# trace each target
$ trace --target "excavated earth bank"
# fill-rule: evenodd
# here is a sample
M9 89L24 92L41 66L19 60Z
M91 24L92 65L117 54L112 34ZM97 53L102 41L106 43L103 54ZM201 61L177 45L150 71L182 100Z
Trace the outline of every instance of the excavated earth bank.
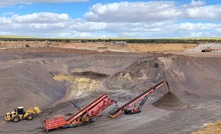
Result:
M221 90L218 89L221 87L221 54L217 52L212 57L208 57L207 54L198 54L196 56L185 54L164 54L130 53L117 53L105 52L99 53L92 51L81 51L62 49L36 49L26 49L1 50L0 57L1 57L0 64L0 90L1 106L0 110L1 116L0 133L16 133L21 134L25 133L29 134L44 133L42 125L43 120L57 116L65 115L66 118L77 110L67 101L73 99L82 107L86 105L95 98L103 93L110 95L110 98L118 101L119 105L122 105L133 98L146 90L150 87L166 79L170 84L172 95L177 95L169 102L174 103L173 109L165 108L168 104L158 109L152 105L159 105L159 102L163 103L162 98L169 95L165 85L152 93L147 102L142 108L142 112L131 116L123 114L114 119L108 118L108 112L114 105L110 107L102 113L103 116L99 118L97 122L81 127L65 129L60 129L49 132L55 134L65 133L66 134L77 133L75 134L90 133L109 134L116 133L120 134L127 133L146 133L163 134L168 133L172 134L189 133L202 127L204 124L219 120L221 116L220 112L221 108L220 101ZM26 108L32 107L36 105L40 107L43 112L32 121L22 121L18 123L5 122L3 118L5 113L22 104Z

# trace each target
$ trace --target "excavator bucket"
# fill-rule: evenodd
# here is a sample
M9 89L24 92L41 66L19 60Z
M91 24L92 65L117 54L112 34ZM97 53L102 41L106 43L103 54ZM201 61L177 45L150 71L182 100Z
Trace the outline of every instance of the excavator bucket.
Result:
M188 106L188 105L181 101L176 95L171 92L169 92L167 93L158 100L157 101L153 103L153 107L154 106L158 108L172 110L186 109Z

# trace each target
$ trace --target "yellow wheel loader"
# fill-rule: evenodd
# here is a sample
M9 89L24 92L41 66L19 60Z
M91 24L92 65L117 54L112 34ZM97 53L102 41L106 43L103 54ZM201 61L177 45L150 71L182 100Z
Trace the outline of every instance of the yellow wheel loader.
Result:
M34 115L38 114L42 111L38 108L40 107L35 106L34 108L29 108L29 109L25 111L24 108L25 107L20 107L14 108L14 111L6 113L5 120L8 121L19 122L19 121L24 119L28 120L32 120L34 117Z

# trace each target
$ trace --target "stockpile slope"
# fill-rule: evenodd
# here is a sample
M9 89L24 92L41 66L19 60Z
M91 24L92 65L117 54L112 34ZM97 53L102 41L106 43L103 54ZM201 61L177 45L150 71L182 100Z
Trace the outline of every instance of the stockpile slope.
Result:
M220 57L196 57L180 56L176 56L169 59L170 58L166 58L163 60L161 59L167 67L165 71L166 71L166 73L167 77L175 88L178 88L175 90L182 90L185 94L183 95L189 96L193 95L194 96L200 98L216 99L217 97L218 99L221 94L221 93L219 89L221 85L221 73L220 69L221 65L221 61Z
M211 98L218 97L221 93L219 89L221 85L221 73L220 69L221 65L221 59L218 57L193 57L177 55L158 55L160 56L143 57L132 63L129 67L122 71L117 73L111 77L106 81L106 85L109 89L114 90L127 90L135 92L138 91L145 90L150 87L163 80L167 80L170 84L173 89L170 89L174 92L186 97L192 96L199 97Z
M1 104L0 111L1 115L6 113L9 110L13 110L13 108L19 106L24 106L27 110L27 108L32 107L36 105L40 107L41 108L48 106L64 96L66 87L65 89L65 85L54 80L51 76L45 69L42 65L37 62L28 63L14 62L9 62L7 63L1 63L0 74L0 99L1 97L0 106Z

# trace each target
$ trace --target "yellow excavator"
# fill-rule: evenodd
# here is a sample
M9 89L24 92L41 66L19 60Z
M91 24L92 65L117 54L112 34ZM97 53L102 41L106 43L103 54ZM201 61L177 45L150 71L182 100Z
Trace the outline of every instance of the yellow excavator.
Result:
M23 106L15 108L14 107L14 111L6 113L5 120L8 121L19 122L20 120L24 120L24 119L28 120L32 120L34 117L34 115L38 114L42 111L38 108L40 107L35 106L34 108L29 108L29 109L25 111Z

